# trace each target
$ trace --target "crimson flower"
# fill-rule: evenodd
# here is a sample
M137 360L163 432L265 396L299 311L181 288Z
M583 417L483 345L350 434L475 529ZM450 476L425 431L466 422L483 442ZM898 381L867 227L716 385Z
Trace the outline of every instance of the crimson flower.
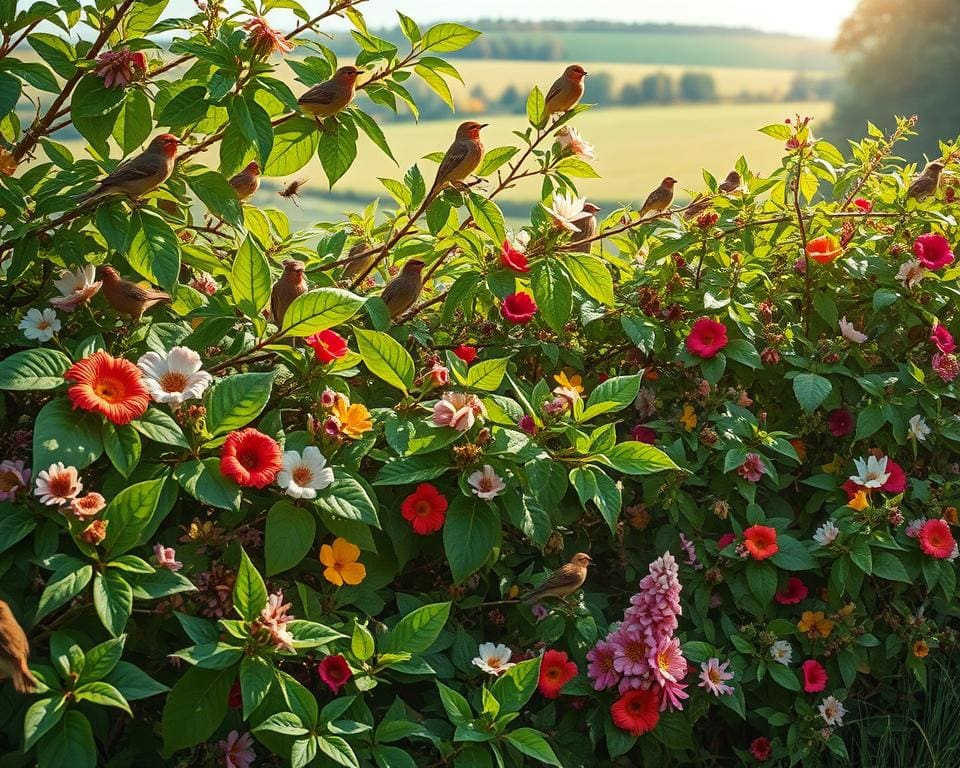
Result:
M756 560L764 560L774 555L779 549L777 542L777 530L771 527L762 525L754 525L744 531L744 544L751 557Z
M836 437L843 437L851 433L854 427L854 420L850 412L844 409L835 409L829 413L827 419L828 427L832 435Z
M240 681L235 681L230 690L228 700L228 707L235 709L242 707L242 691Z
M347 684L352 677L353 673L346 660L342 655L337 654L325 657L318 665L317 670L319 676L335 695L339 694L340 690Z
M545 698L557 698L563 686L577 675L578 671L576 664L570 660L565 652L553 650L547 650L543 655L541 662L538 688Z
M721 551L734 542L736 538L734 534L729 532L720 536L717 541L718 550L722 550Z
M349 351L346 339L332 330L328 329L304 338L305 343L314 350L316 359L323 365L346 356Z
M907 483L907 478L903 468L889 457L887 457L886 473L889 473L889 478L878 490L887 493L901 493L906 489ZM851 479L847 479L840 487L846 492L848 499L853 499L860 490L863 490L864 486L862 486ZM878 455L878 459L883 457Z
M455 355L468 365L472 363L477 357L478 353L476 348L466 344L462 344L452 349L453 354Z
M401 513L404 519L410 523L415 533L419 535L429 535L441 529L444 524L448 502L436 487L428 483L422 483L401 503Z
M651 689L647 690L635 689L626 691L610 708L611 719L616 726L634 736L638 736L651 730L657 725L660 714L659 698L655 690Z
M220 467L221 474L233 480L241 486L263 488L272 483L282 467L282 453L280 447L276 441L255 429L249 428L230 433L222 447Z
M943 519L929 519L921 527L917 537L921 548L924 553L938 559L945 559L952 555L957 545L949 526Z
M694 322L685 342L686 349L693 355L705 359L714 358L720 351L726 347L728 342L727 331L723 324L710 318L704 317Z
M923 266L934 271L949 264L954 260L954 255L947 240L943 235L936 233L928 233L919 236L915 241L913 247L914 254Z
M938 324L932 327L929 339L937 348L941 353L948 354L953 352L957 349L957 345L951 333L942 325Z
M828 681L828 677L825 668L817 660L805 660L802 665L802 672L804 680L804 691L808 693L815 693L824 690Z
M864 198L857 198L852 201L854 206L858 208L861 211L867 213L871 212L873 207L873 203L871 201Z
M749 749L753 757L759 762L764 762L770 758L772 754L772 749L770 741L764 737L756 737L751 743Z
M790 576L786 588L781 592L777 592L775 595L776 602L782 605L791 605L799 603L808 596L809 590L800 579L794 576Z
M501 312L504 318L510 322L516 324L526 324L533 318L537 311L537 306L533 298L530 294L521 291L510 295L505 298L501 305Z
M524 254L520 251L513 247L509 240L504 239L501 247L500 260L502 266L518 272L525 273L529 271L528 261Z
M638 424L631 431L631 436L634 441L649 444L654 444L657 436L655 431L646 425Z
M74 384L68 390L68 395L74 408L99 413L114 424L125 425L145 414L150 401L149 392L143 382L141 370L134 363L122 358L115 358L106 352L100 350L74 364L64 375L65 380Z

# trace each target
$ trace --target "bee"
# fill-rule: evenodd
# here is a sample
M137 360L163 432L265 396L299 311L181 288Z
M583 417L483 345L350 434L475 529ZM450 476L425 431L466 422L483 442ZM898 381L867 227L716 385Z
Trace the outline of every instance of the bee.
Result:
M296 200L303 185L308 181L305 177L288 182L278 193L280 196L286 199L291 199L298 208L299 206Z

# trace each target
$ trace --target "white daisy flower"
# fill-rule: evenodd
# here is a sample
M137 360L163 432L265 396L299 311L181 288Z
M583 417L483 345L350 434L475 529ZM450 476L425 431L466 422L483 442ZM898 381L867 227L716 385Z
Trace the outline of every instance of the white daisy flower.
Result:
M873 456L869 456L865 461L862 457L854 460L858 475L851 475L849 479L861 486L868 488L878 488L884 485L890 479L890 473L886 472L888 463L887 456L879 459Z
M842 726L842 721L847 712L840 701L831 695L826 697L818 707L820 714L827 725L832 726Z
M52 305L67 312L71 312L78 306L86 302L99 291L102 283L96 280L96 267L91 264L87 264L74 271L64 270L60 272L60 278L54 281L54 285L62 295L49 300Z
M516 665L510 662L512 651L506 645L484 642L478 646L478 656L472 659L472 663L488 674L496 676Z
M839 324L840 331L843 337L849 341L856 344L862 344L868 339L867 335L857 330L853 324L847 321L848 320L844 317L840 319Z
M165 357L155 352L149 352L141 356L137 364L144 375L144 383L155 402L178 405L187 400L200 398L212 382L212 375L201 370L202 361L198 353L186 347L178 346L172 348Z
M467 482L473 488L473 492L481 499L489 500L495 498L506 486L502 479L497 475L492 466L488 465L484 465L482 470L476 471L469 476Z
M311 499L315 498L318 490L324 489L334 482L334 473L332 469L326 466L326 460L317 446L307 446L304 450L302 455L296 451L285 451L282 458L282 468L277 475L277 483L290 497Z
M838 527L831 521L827 521L826 523L819 527L813 536L814 541L822 547L826 547L836 539L840 532Z
M576 197L572 194L555 194L551 207L541 203L554 220L555 224L560 228L573 232L579 232L578 227L573 223L591 215L583 209L586 202L585 197Z
M48 341L61 330L61 324L54 309L46 308L41 311L35 308L31 308L20 321L18 328L22 330L26 339L44 342Z
M770 655L774 661L788 667L792 659L792 648L789 642L783 640L779 640L774 642L769 651Z
M909 421L908 436L920 442L924 442L929 434L931 433L931 429L920 414L916 414Z

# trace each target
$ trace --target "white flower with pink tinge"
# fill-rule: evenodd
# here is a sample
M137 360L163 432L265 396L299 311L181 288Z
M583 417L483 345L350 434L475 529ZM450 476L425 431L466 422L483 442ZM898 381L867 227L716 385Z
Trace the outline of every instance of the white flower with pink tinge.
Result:
M67 312L71 312L78 306L86 302L100 290L102 283L96 280L96 267L91 264L87 264L74 271L65 270L61 271L59 279L53 281L54 285L60 292L61 296L50 299L50 303L56 307Z
M283 603L283 590L279 590L269 596L267 605L261 612L259 622L269 633L275 645L275 649L292 652L295 650L292 644L294 639L287 628L287 623L295 618L286 612L292 607L292 603Z
M476 395L459 392L444 392L441 398L435 403L432 419L437 426L449 426L460 432L465 432L472 428L477 418L486 417L486 410L482 403Z
M40 498L41 503L48 505L61 505L66 504L80 493L83 488L82 483L79 479L77 469L72 466L67 467L61 461L53 464L46 470L39 472L36 481L35 495Z
M326 466L326 459L321 453L317 446L307 446L301 454L296 451L288 451L283 454L282 461L282 469L278 472L276 480L278 485L285 490L287 495L296 498L314 499L317 495L317 490L321 490L334 483L334 473L332 469Z
M174 572L178 571L184 567L182 563L176 560L176 553L174 548L165 547L160 542L154 545L154 551L158 564L162 567Z
M577 129L571 126L565 126L557 132L556 137L557 141L562 149L567 149L574 155L585 160L591 160L595 159L594 146L585 140L577 130Z
M727 681L734 679L734 673L726 670L730 661L725 661L721 664L718 658L715 657L701 663L701 672L699 679L698 687L704 688L708 692L716 696L729 695L734 694L734 688L726 684Z
M223 768L250 768L256 756L253 746L253 740L250 734L246 733L242 734L233 729L228 735L226 740L221 740L218 744L223 754Z
M202 361L198 353L186 347L178 346L173 348L164 356L152 351L141 356L137 364L143 374L143 382L150 393L154 402L178 405L187 400L200 398L212 382L212 376L201 369Z
M507 645L484 642L479 645L478 650L479 656L472 658L472 664L489 674L496 676L515 666L510 660L513 652Z
M503 481L496 473L492 466L488 465L484 465L482 469L474 472L468 478L467 482L472 487L473 491L479 498L487 500L495 498L499 493L505 489L506 485Z
M859 345L867 341L868 337L867 335L857 330L853 324L847 321L846 317L842 317L839 322L839 326L841 334L844 338L851 342Z
M583 209L587 199L571 194L555 194L551 206L542 205L553 219L555 224L558 228L565 229L571 232L579 232L576 222L591 215Z

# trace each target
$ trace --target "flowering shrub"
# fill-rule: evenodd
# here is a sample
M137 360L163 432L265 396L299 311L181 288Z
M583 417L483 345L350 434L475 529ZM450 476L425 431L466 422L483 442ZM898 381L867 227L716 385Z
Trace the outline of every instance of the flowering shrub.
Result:
M955 648L958 476L956 190L956 143L922 174L897 162L894 148L912 134L912 119L841 150L815 138L806 119L761 129L785 146L782 166L762 177L742 158L721 188L710 173L696 205L639 216L633 207L601 213L577 194L576 179L593 177L593 146L571 125L585 105L550 116L540 87L531 92L518 146L487 148L472 177L427 187L431 171L416 166L383 183L396 205L294 232L258 178L295 175L316 153L332 186L361 151L391 151L363 101L416 110L402 82L416 75L443 95L455 69L436 54L467 46L477 33L454 23L423 29L401 14L408 52L369 33L353 0L339 0L315 18L287 0L304 24L286 36L247 12L226 19L215 2L191 18L155 23L163 2L84 5L97 38L81 44L32 29L42 17L69 29L75 12L47 4L4 18L0 197L6 333L0 375L5 421L0 470L0 594L27 632L33 654L0 691L0 744L42 767L106 764L415 766L582 765L689 763L706 760L795 763L845 755L842 724L853 699L894 690L904 675L925 685L929 661ZM335 13L349 18L358 48L355 68L301 34ZM531 175L539 178L528 224L508 233L496 196ZM57 96L29 127L12 108L40 90ZM55 133L71 122L93 159L75 159ZM277 69L289 67L311 95L305 117ZM153 138L143 156L94 189L94 180ZM25 39L44 64L8 56ZM173 32L169 51L150 41Z

